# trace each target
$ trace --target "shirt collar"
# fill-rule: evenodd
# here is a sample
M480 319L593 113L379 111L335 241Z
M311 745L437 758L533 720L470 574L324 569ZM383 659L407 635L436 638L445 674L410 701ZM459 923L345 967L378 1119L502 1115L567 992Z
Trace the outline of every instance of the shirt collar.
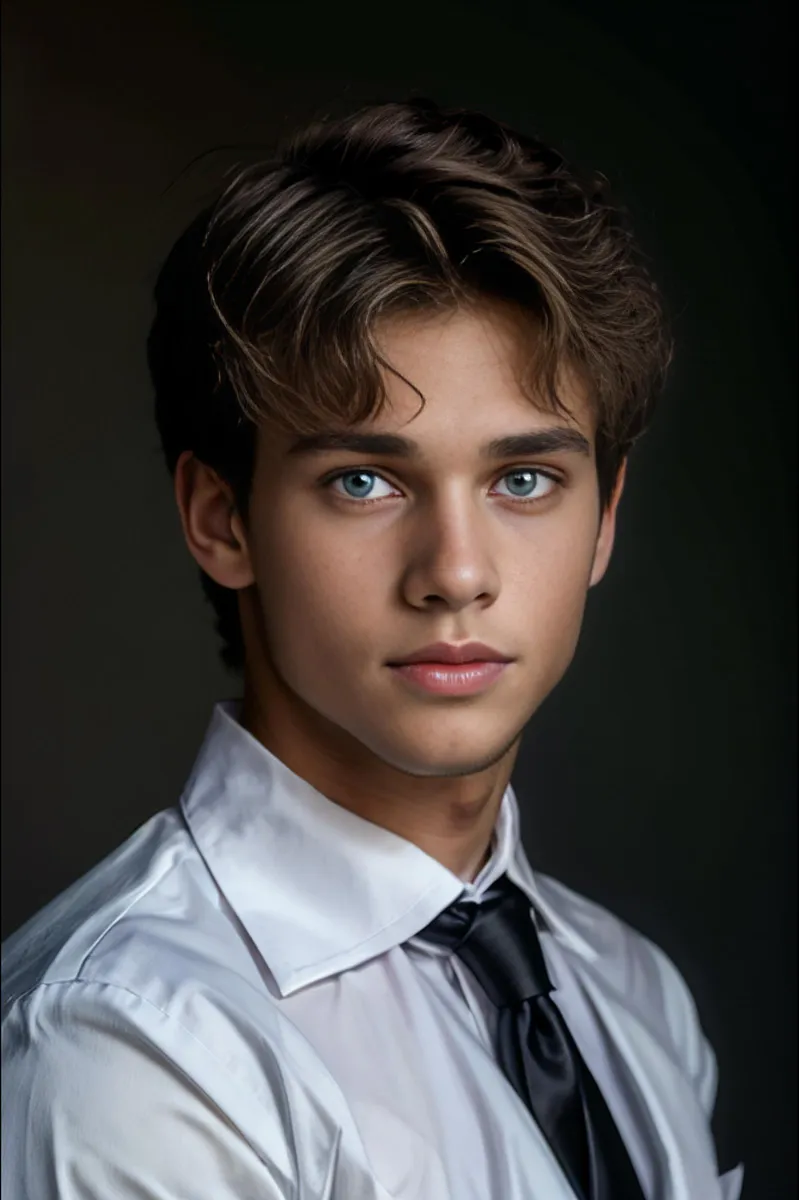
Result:
M412 938L459 896L478 898L504 870L525 893L555 935L566 939L579 952L593 957L592 949L543 900L519 837L518 805L510 783L503 796L492 841L492 854L474 881L467 883L414 844L332 802L286 766L238 723L241 701L231 700L217 703L180 804L192 838L225 897L266 962L283 997L313 982L352 968Z

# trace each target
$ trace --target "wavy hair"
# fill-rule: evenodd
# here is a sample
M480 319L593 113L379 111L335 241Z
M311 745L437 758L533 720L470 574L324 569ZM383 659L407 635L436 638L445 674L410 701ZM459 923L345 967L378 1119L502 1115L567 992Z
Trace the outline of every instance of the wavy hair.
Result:
M155 392L156 421L170 473L186 449L228 481L246 523L257 425L263 420L296 435L368 421L386 402L375 329L377 320L406 312L440 311L489 299L508 301L530 320L523 384L535 405L565 411L557 383L565 363L583 379L595 419L597 472L602 506L607 504L622 461L648 424L672 353L661 300L621 208L612 202L604 176L583 176L550 146L475 111L443 110L428 99L370 106L344 118L316 122L286 143L271 159L240 167L213 204L198 216L176 243L157 277L155 316L148 339L148 361ZM201 572L202 586L215 611L223 662L232 670L244 669L244 651L236 595Z

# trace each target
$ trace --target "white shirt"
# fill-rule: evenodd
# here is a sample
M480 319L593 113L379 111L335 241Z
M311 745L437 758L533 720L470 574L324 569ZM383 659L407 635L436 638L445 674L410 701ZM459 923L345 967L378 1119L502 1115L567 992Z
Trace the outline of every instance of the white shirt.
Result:
M237 723L238 702L219 703L179 806L160 813L7 941L3 948L3 1194L6 1200L504 1200L571 1200L573 1194L538 1127L496 1063L491 1041L494 1009L460 960L413 937L459 896L478 898L503 871L525 892L545 931L540 938L558 1004L615 1118L649 1200L736 1200L743 1175L740 1166L720 1180L708 1121L716 1089L716 1065L685 984L663 952L606 911L530 868L519 837L517 801L510 785L503 796L489 860L473 882L465 882L413 844L331 802L289 769Z

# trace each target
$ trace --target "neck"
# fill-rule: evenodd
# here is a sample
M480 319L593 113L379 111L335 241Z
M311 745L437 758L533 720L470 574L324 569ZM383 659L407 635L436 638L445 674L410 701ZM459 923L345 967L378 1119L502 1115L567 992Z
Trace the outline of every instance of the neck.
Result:
M413 775L381 760L349 734L315 714L286 713L282 706L262 704L247 684L240 720L243 727L291 770L333 802L416 845L466 882L474 879L490 857L492 836L502 798L507 786L518 749L519 739L488 768L467 775L438 777Z

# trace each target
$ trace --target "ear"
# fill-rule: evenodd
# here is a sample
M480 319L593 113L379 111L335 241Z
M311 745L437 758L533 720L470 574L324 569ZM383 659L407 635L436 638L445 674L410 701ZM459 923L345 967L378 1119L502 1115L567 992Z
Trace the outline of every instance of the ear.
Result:
M187 548L203 571L220 585L237 590L250 586L254 579L245 529L236 508L232 490L213 469L202 463L189 451L184 451L178 460L175 471L175 495Z
M624 486L627 464L625 457L618 471L612 495L608 504L602 515L596 543L589 587L593 586L603 578L610 560L615 538L616 516L617 508Z

